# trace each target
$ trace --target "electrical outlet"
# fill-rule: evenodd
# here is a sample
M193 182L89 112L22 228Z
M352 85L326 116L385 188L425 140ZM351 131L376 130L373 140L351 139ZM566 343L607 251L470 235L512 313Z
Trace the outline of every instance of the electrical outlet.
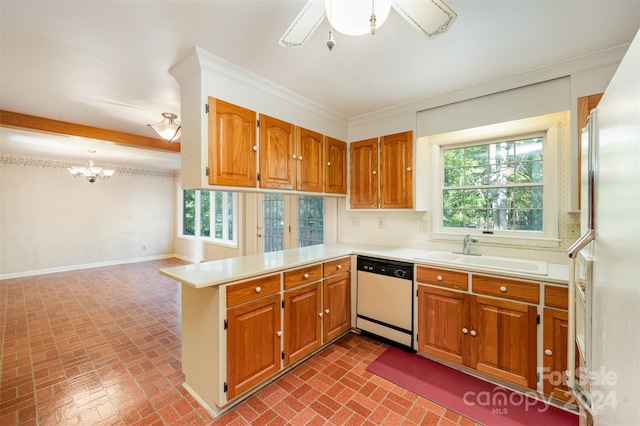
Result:
M377 222L378 224L378 228L383 229L385 228L385 218L383 217L379 217Z
M420 221L420 230L423 231L427 231L428 229L428 221L423 219L423 220Z
M360 226L360 221L359 217L353 217L352 220L352 226L355 227Z
M146 251L146 245L142 244L144 245L141 245L141 249L142 251Z
M570 239L577 239L580 235L580 225L579 223L575 223L571 222L573 223L568 223L566 226L566 230L567 238Z

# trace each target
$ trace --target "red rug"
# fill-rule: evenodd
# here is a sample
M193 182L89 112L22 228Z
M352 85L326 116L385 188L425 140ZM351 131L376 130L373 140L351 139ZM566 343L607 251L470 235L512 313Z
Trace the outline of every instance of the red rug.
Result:
M535 399L484 381L462 372L420 356L391 346L367 367L368 371L434 402L484 425L579 425L578 416Z

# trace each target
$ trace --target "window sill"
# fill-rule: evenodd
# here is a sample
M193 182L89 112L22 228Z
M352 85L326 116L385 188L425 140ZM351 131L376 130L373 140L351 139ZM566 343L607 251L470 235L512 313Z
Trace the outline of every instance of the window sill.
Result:
M561 240L557 238L541 237L533 237L519 235L517 236L484 234L476 232L468 232L473 237L477 237L480 243L502 244L512 246L532 247L551 248L556 248L560 246ZM467 233L457 232L433 232L432 235L433 240L447 240L462 241Z
M207 238L191 236L180 235L176 238L191 241L199 241L205 244L223 247L233 249L238 249L238 245L237 242L229 242Z

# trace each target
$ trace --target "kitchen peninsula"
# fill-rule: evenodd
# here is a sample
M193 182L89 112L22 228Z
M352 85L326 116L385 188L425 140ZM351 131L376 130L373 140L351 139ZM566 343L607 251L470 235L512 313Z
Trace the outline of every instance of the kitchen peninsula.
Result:
M533 322L544 310L551 293L547 288L566 292L568 273L566 265L549 264L545 276L488 268L481 265L455 265L438 260L429 260L429 255L441 253L426 250L337 244L320 245L161 269L160 273L182 283L182 366L185 377L184 387L213 415L219 415L259 388L351 330L355 323L356 285L355 263L358 255L409 262L417 265L416 288L427 289L442 283L436 280L434 285L424 279L429 271L450 271L464 269L464 288L459 294L469 296L476 285L474 280L490 275L496 286L497 297L505 285L509 286L509 294L519 288L521 280L529 292L524 299L514 294L515 300L533 313ZM542 344L533 349L531 368L542 365ZM485 279L483 284L483 299L492 300L492 284ZM519 382L515 380L515 385L542 390L542 383ZM421 337L420 343L415 335L418 353L430 354ZM542 328L534 332L533 341L542 342ZM492 370L483 370L494 377L503 378ZM414 322L419 322L420 313L417 307ZM419 297L415 298L414 305L418 307Z

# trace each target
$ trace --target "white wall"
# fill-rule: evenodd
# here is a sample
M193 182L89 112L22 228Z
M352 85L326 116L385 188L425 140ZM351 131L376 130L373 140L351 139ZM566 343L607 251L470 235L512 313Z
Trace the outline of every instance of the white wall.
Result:
M115 167L117 173L109 180L90 183L85 178L73 178L66 169L68 165L58 161L2 155L0 163L0 278L146 259L171 255L174 251L174 207L176 203L173 173Z

